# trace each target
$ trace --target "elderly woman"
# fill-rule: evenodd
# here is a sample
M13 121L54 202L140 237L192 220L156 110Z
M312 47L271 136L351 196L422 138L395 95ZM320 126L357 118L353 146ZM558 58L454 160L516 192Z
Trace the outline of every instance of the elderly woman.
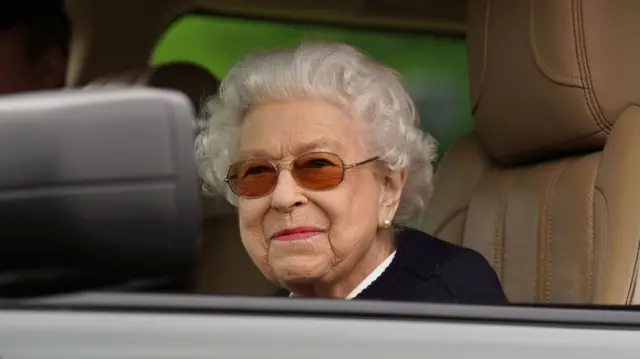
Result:
M200 135L196 145L205 187L226 194L228 200L238 208L241 239L250 257L266 278L284 287L291 296L351 299L500 304L506 300L496 274L480 254L439 240L427 234L403 226L410 217L422 210L431 193L435 141L421 130L414 105L395 72L377 63L352 47L341 44L306 43L296 47L273 51L250 57L236 64L224 79L218 96L208 104L208 129Z

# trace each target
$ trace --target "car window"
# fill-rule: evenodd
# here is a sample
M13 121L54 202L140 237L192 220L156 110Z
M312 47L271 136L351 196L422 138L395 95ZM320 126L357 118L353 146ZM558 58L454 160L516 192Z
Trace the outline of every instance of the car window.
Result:
M204 14L189 14L178 19L169 26L155 48L151 61L155 65L178 61L185 61L202 65L220 79L232 64L249 52L296 44L302 40L340 41L356 46L378 60L399 71L418 108L423 129L432 134L438 141L440 155L473 127L469 104L465 43L463 38L416 32L380 31L347 28L216 16Z

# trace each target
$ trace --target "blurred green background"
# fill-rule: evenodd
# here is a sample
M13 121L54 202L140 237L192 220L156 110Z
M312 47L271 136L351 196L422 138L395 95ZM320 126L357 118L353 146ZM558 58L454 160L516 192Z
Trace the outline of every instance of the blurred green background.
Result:
M440 155L462 136L473 128L470 112L465 48L464 39L441 37L425 34L394 32L384 32L335 27L243 19L196 14L189 14L172 23L158 43L151 60L154 65L178 61L187 61L203 65L219 78L223 77L230 66L248 52L296 44L305 39L343 42L356 46L378 60L396 69L402 74L405 85L415 101L420 113L422 128L436 137L440 144Z

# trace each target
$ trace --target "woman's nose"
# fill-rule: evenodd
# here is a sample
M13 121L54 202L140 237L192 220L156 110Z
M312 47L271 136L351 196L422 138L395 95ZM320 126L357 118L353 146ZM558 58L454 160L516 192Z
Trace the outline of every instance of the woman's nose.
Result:
M271 207L279 211L290 212L295 208L302 205L307 202L306 198L302 193L302 188L300 187L292 176L290 171L286 170L280 172L277 184L272 193L272 202Z

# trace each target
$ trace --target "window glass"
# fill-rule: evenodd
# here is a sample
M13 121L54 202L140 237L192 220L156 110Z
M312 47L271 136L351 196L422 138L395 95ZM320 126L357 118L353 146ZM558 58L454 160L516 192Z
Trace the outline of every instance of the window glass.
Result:
M440 155L463 135L472 129L469 104L465 48L464 39L438 36L421 33L387 32L336 27L298 24L194 14L189 14L175 21L167 30L157 45L152 57L152 64L160 64L177 61L190 61L204 66L219 78L223 77L232 64L249 52L295 44L304 39L344 42L355 46L368 53L375 58L399 71L419 110L423 129L435 136L440 142Z

